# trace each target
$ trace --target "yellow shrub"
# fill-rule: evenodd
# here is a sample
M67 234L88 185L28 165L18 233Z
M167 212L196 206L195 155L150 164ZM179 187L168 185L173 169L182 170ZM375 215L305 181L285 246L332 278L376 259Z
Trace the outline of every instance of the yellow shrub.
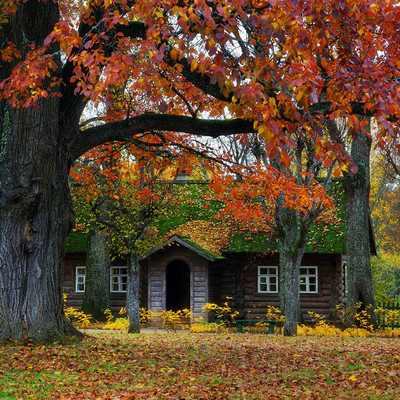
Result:
M104 325L103 325L102 329L109 330L128 330L129 326L129 319L127 318L117 318L113 321L109 321Z
M147 326L149 323L150 322L154 320L157 315L157 313L156 312L152 310L148 310L145 308L140 308L140 322L142 326Z
M348 328L343 331L331 324L327 324L325 317L318 314L318 313L310 311L309 314L311 318L314 325L313 327L304 325L298 325L297 334L301 336L320 336L353 337L365 337L370 336L372 331L371 326L365 323L366 319L364 314L361 312L359 318L362 319L361 323L361 327L356 327ZM363 327L363 325L368 327Z
M161 311L158 315L160 317L165 328L175 330L179 328L184 329L189 325L187 319L192 319L192 312L188 309L184 309L176 311L168 310Z
M281 323L281 324L284 323L285 319L284 314L283 316L279 308L272 306L268 306L267 309L266 318L269 320L273 321L277 321Z
M215 317L218 319L225 320L230 320L228 319L234 320L239 314L238 310L233 312L227 301L222 305L224 306L220 306L214 303L206 303L201 309L205 312L209 312L213 311L215 313Z
M214 322L209 323L203 322L196 322L190 326L190 331L196 333L222 333L226 331L226 328L224 324L218 324Z
M91 315L72 307L65 308L66 304L67 296L64 292L63 294L64 308L64 313L67 318L72 321L77 323L79 328L80 327L82 328L86 328L90 327L91 323L91 319L93 318Z
M400 321L400 310L385 309L382 307L378 307L375 311L376 314L379 318L382 324L382 325L387 326L397 325Z
M129 320L127 317L123 318L115 318L110 309L106 309L104 313L106 317L106 323L103 325L102 329L109 330L128 330L129 326ZM126 312L126 308L124 307L120 310L119 314L125 314Z
M79 327L83 328L87 328L90 327L91 323L92 316L82 311L80 311L72 307L71 307L64 309L64 312L67 318L72 321L76 321L77 322Z

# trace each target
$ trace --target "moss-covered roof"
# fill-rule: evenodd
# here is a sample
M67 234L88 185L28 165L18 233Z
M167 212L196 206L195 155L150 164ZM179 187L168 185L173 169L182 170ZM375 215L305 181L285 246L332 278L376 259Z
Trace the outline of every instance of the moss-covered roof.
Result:
M191 195L187 201L181 204L180 208L168 218L164 218L154 221L154 226L157 230L160 237L160 243L164 243L173 235L177 235L196 249L216 259L225 253L241 253L245 252L268 253L277 251L277 238L264 222L254 220L250 223L239 225L234 216L229 218L218 217L218 212L221 206L218 202L204 208L206 188L204 185L192 185L190 189ZM333 190L333 195L336 209L321 216L318 221L310 227L310 237L306 249L307 253L345 254L345 202L343 192L339 184L336 184ZM66 241L66 252L85 252L87 248L87 234L80 232L72 232ZM160 244L159 249L164 246Z
M79 232L71 232L67 238L65 245L65 252L68 253L83 253L87 252L88 248L88 235L87 233Z

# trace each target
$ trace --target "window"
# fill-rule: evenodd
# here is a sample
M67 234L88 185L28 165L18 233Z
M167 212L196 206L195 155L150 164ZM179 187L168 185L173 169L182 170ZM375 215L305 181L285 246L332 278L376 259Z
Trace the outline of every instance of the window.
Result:
M128 276L127 271L127 267L116 266L116 267L112 266L110 272L110 291L113 292L126 292L127 290L127 282Z
M85 291L85 283L86 267L84 266L78 266L76 267L75 282L75 291L79 293L81 293Z
M316 267L301 267L300 270L300 288L299 286L300 293L317 293L318 291L318 268Z
M258 266L258 292L263 293L278 293L278 267L272 267Z

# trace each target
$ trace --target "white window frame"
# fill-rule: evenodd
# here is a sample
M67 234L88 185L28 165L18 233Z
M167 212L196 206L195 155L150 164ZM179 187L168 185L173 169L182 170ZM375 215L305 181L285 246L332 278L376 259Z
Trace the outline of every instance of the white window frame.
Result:
M318 267L316 266L300 266L299 288L299 292L305 294L314 294L318 293ZM315 273L311 273L309 269L315 269ZM302 285L305 285L305 289L301 289ZM315 286L315 290L310 288L314 287L312 286Z
M261 293L278 293L279 289L279 284L278 267L276 266L258 266L258 292ZM266 285L266 290L262 290L261 287L262 285ZM266 269L268 271L263 273L262 273L262 269ZM270 288L272 287L270 286L275 286L275 290ZM274 270L273 274L270 270Z
M75 292L78 293L84 293L85 289L86 271L86 266L76 266L75 269ZM83 285L83 289L82 291L79 287L79 285ZM82 271L83 269L83 273Z
M110 271L110 292L113 293L126 293L127 291L127 285L128 275L127 266L111 266ZM124 268L126 271L126 273L122 273L119 271L118 273L114 273L114 272L116 268ZM118 284L118 290L114 289L114 284ZM126 278L125 283L123 280L124 276ZM123 289L124 284L125 285L125 289Z

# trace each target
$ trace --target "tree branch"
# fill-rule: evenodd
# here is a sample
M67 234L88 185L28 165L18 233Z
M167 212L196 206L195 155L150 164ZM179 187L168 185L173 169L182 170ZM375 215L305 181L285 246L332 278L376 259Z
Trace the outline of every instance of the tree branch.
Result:
M82 155L87 151L94 147L108 142L119 141L129 141L134 135L150 131L168 131L183 132L199 136L215 138L240 133L247 133L254 132L253 122L242 119L217 120L209 119L196 119L188 116L149 113L145 113L119 122L110 123L80 131L76 136L71 146L71 154L75 159Z

